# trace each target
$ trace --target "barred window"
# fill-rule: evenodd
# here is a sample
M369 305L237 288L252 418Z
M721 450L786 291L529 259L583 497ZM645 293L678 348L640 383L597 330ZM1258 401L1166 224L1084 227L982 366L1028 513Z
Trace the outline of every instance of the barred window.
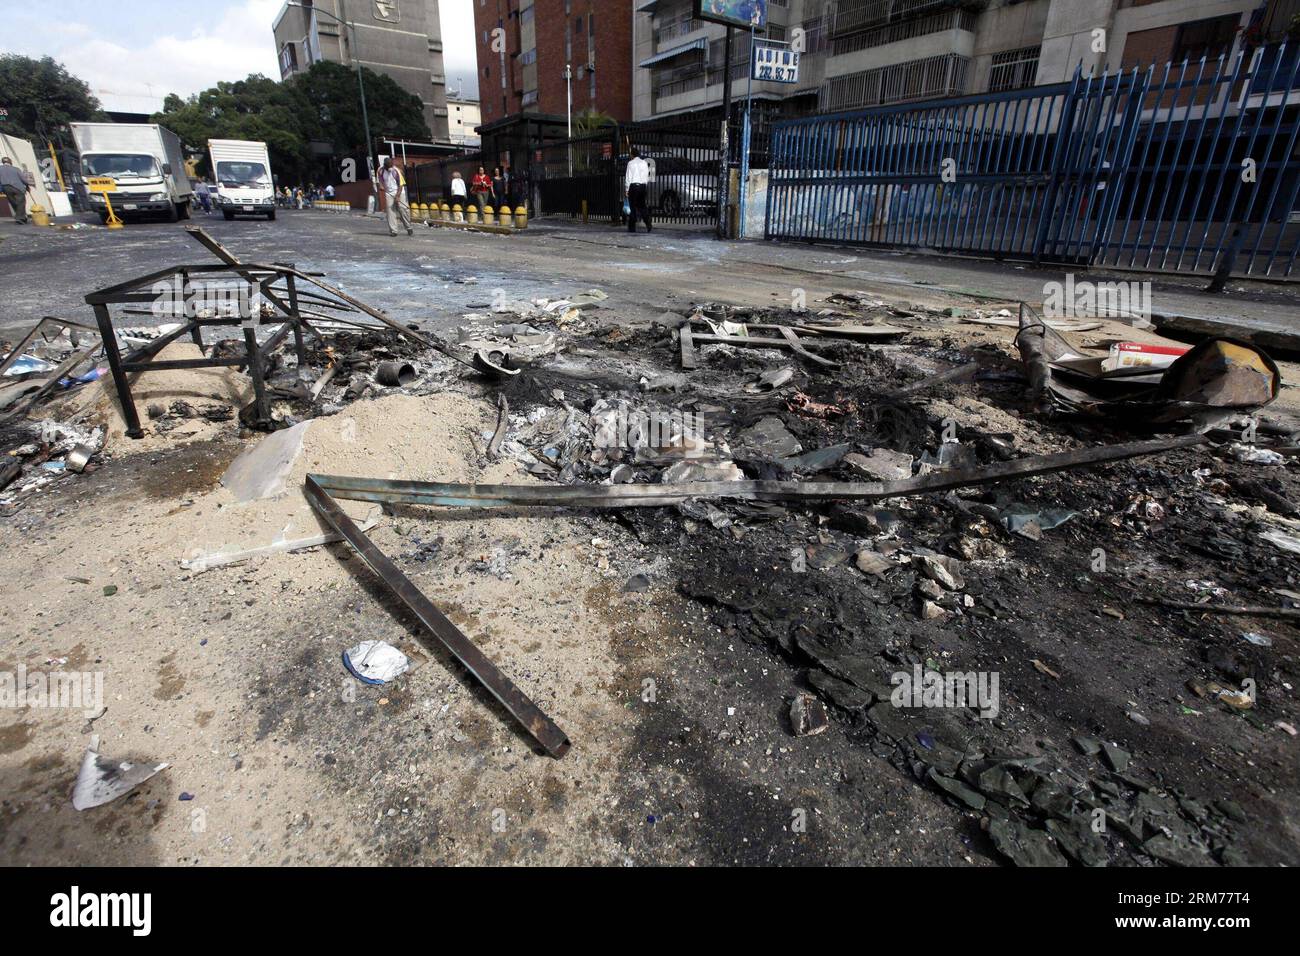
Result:
M1039 64L1040 47L1034 46L993 54L989 91L996 92L1019 89L1034 86Z

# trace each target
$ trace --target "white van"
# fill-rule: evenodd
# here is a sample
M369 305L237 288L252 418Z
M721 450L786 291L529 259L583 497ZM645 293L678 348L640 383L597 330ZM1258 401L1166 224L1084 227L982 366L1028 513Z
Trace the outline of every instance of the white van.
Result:
M237 215L265 215L269 221L276 218L275 192L267 148L264 142L210 139L208 145L213 177L217 185L214 206L230 221Z

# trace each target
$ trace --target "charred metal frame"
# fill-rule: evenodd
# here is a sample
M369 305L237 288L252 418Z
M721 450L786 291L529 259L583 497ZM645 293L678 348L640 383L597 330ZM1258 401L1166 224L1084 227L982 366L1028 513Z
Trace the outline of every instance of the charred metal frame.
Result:
M148 371L246 366L253 380L255 395L254 423L269 423L270 409L264 374L265 361L292 332L300 368L307 364L304 330L321 337L309 320L319 320L367 330L387 328L424 347L434 348L465 365L469 363L446 347L397 322L381 312L321 281L318 274L300 271L291 263L243 263L201 228L189 227L187 233L222 261L218 264L174 266L86 295L86 303L92 306L130 437L144 437L127 375ZM249 302L268 301L279 314L263 316L259 307L256 314L204 318L192 317L180 327L123 358L118 347L109 305L154 304L159 296L152 285L180 277L183 302L188 300L193 288L190 280L239 279L246 284ZM158 361L150 361L168 344L188 334L201 350L204 346L202 327L237 325L243 326L244 356ZM270 338L259 346L255 330L260 326L280 325ZM346 317L338 313L362 313L381 324ZM324 296L298 289L299 281L318 288ZM330 309L330 314L300 308L302 301L315 309Z
M92 306L129 435L133 439L144 437L127 375L151 371L246 366L253 381L255 396L255 422L270 421L270 405L264 378L265 361L291 332L300 365L307 364L304 330L310 326L299 311L295 278L298 271L289 265L257 265L206 264L172 266L86 295L85 302ZM249 302L270 301L281 314L263 317L259 306L249 310L250 315L182 318L181 326L123 357L119 349L110 305L154 304L159 297L153 285L178 279L184 303L202 280L229 279L244 282ZM204 348L202 329L206 326L229 326L241 324L245 348L242 356L155 361L154 357L171 343L188 334L200 350ZM265 343L258 345L256 328L263 325L280 325ZM287 301L272 288L283 281L287 294Z

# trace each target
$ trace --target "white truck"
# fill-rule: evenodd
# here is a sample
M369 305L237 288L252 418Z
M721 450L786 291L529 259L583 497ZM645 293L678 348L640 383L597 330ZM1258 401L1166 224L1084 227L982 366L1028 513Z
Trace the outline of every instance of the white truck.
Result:
M230 221L237 215L265 215L269 221L276 219L276 204L273 178L266 144L262 142L210 139L208 145L213 176L218 186L213 205Z
M116 188L109 196L114 213L124 219L160 213L170 221L190 218L193 190L186 171L180 140L173 132L157 124L71 123L70 127L80 156L82 178L109 177L116 181ZM90 207L106 222L108 215L103 194L91 193L86 198Z

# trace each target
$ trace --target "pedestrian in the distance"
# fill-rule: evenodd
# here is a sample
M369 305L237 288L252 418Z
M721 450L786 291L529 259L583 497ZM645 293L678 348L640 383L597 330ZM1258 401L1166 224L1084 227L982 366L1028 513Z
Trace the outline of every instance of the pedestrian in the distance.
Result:
M510 187L508 174L499 166L494 169L492 182L493 188L493 205L509 204Z
M649 176L649 165L641 156L638 148L631 148L630 159L626 169L625 182L626 195L630 211L628 218L628 231L635 234L638 217L644 221L647 233L652 231L651 215L647 203Z
M471 190L478 206L480 215L482 215L492 193L493 188L492 179L487 173L485 167L480 166L477 173L473 178L471 185Z
M195 186L195 195L199 203L205 214L210 214L212 209L210 191L205 181L199 180Z
M459 171L454 171L452 175L451 186L451 192L453 205L457 204L457 200L461 200L461 206L467 205L468 195L466 183L462 175Z
M380 186L384 193L388 224L391 236L397 236L399 224L406 230L408 236L413 235L413 230L407 196L406 183L401 169L395 166L391 157L387 157L384 161L379 177Z
M332 184L328 184L325 188L325 196L327 200L333 200L335 196L335 190Z
M9 203L15 223L27 224L27 196L33 183L29 183L24 171L13 165L10 158L6 156L0 159L0 187Z

